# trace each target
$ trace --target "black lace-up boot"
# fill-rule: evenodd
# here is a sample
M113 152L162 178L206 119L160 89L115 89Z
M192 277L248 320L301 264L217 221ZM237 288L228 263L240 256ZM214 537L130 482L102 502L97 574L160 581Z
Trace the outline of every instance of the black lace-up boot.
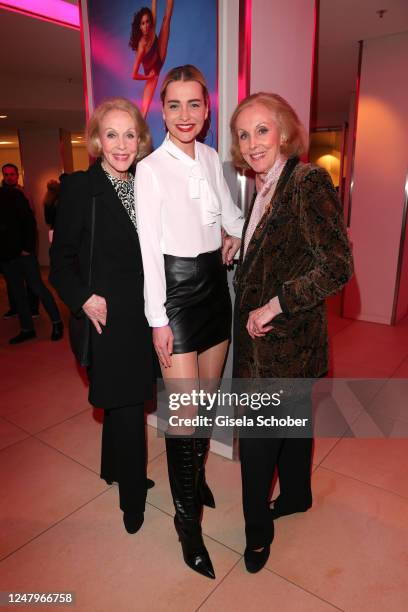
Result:
M170 486L176 512L174 522L182 547L185 563L195 571L207 577L214 579L215 575L212 563L202 537L201 522L202 504L198 494L198 475L196 439L176 437L166 437L167 458Z

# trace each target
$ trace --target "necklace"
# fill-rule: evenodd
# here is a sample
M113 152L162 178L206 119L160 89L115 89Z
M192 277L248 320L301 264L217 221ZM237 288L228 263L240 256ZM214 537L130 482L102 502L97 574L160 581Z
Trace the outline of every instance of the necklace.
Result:
M124 178L119 178L113 175L106 167L104 163L105 162L101 162L101 165L104 171L110 176L117 180L128 182L129 180L129 174L130 173L126 172L126 177Z

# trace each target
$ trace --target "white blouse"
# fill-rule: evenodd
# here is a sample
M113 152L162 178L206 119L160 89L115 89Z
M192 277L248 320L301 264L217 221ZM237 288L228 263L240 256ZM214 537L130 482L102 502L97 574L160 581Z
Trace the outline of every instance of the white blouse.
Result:
M218 250L221 245L221 226L228 234L241 238L244 220L241 211L233 202L223 174L221 163L215 150L199 142L195 142L195 160L187 155L172 142L167 135L162 145L150 155L137 164L135 182L135 200L137 224L144 269L144 280L145 314L150 326L157 327L168 325L168 320L165 309L166 295L166 285L164 265L164 254L186 257L195 257L201 253Z

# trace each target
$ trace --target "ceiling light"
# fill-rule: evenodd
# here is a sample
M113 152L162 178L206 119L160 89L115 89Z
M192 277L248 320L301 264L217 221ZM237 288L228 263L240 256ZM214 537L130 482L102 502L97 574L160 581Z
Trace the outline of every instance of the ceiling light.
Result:
M7 115L0 115L0 119L4 119L7 118Z
M23 14L50 22L69 27L79 30L80 25L79 10L78 6L62 0L37 0L34 2L31 0L8 0L6 4L1 3L2 8L6 10L12 11Z
M16 144L13 141L0 141L0 145Z

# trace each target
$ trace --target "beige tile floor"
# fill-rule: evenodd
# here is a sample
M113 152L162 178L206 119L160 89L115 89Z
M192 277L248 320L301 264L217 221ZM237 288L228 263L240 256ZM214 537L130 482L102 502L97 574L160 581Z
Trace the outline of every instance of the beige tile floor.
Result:
M314 505L310 512L280 519L276 524L276 534L267 566L258 575L248 575L243 564L244 541L239 464L212 454L208 462L208 477L215 495L218 508L205 510L203 522L206 543L216 569L217 579L211 582L188 569L183 562L172 522L173 512L167 477L164 443L149 427L149 474L157 483L149 493L145 524L139 534L131 536L125 532L119 512L117 486L108 486L98 477L102 413L87 406L86 389L71 356L66 339L59 343L49 343L49 325L44 312L36 323L39 340L10 348L6 340L17 331L17 321L0 321L0 362L1 382L0 423L0 591L75 591L77 611L206 612L237 612L265 610L312 612L339 610L354 612L402 612L408 608L408 439L375 439L325 438L316 440L313 475ZM408 320L396 328L343 320L332 314L331 319L332 371L336 376L408 378ZM407 409L399 390L383 388L375 399L380 408L391 399L390 413L408 422ZM0 285L0 313L5 312L4 287Z

